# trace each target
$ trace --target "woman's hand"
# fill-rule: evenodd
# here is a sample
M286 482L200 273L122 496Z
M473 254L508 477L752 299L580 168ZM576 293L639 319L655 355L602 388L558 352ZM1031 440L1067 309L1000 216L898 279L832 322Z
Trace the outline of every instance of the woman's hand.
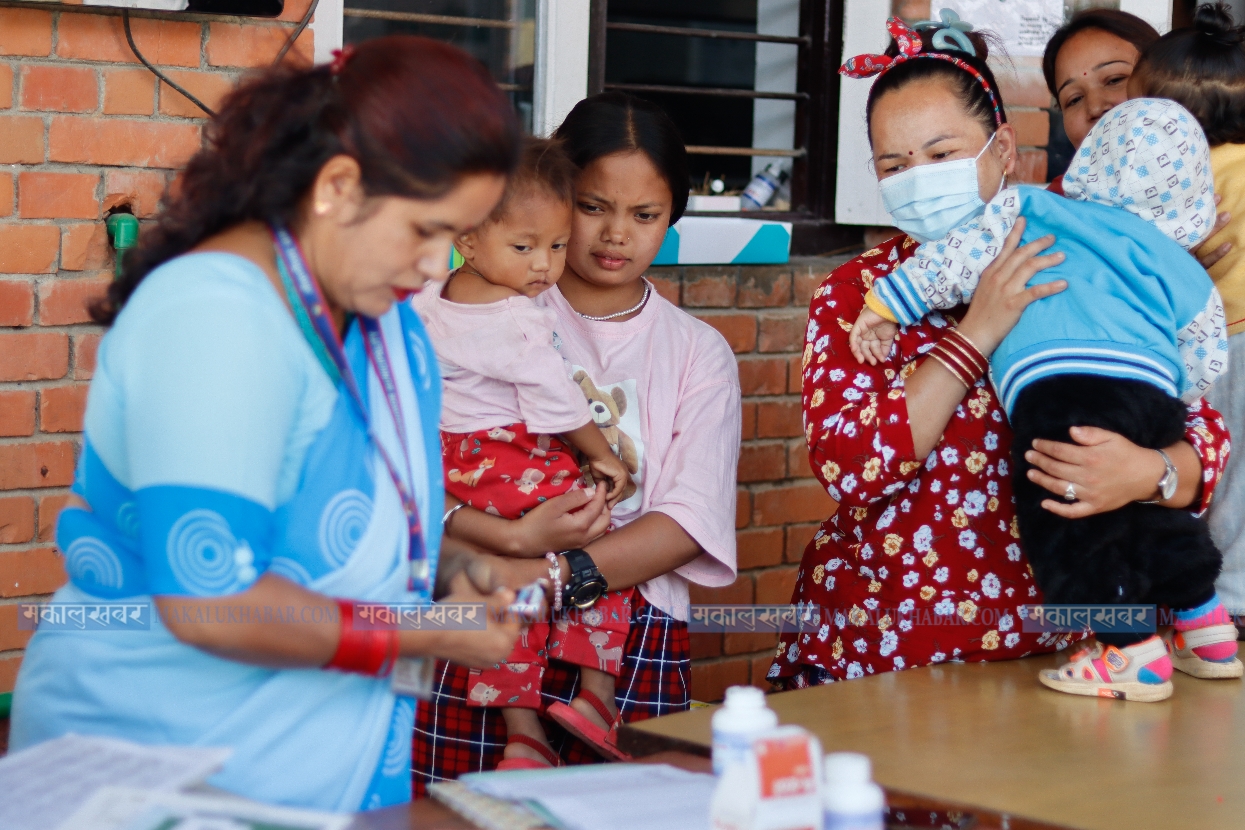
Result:
M1157 483L1166 472L1166 465L1157 451L1140 447L1117 433L1094 427L1073 427L1070 432L1075 444L1041 439L1035 440L1032 449L1025 452L1025 459L1035 467L1026 474L1030 480L1059 497L1042 501L1042 508L1066 518L1080 518L1117 509L1132 502L1159 498ZM1180 487L1175 496L1163 505L1179 508L1187 507L1197 496L1200 480L1201 463L1191 445L1182 442L1166 450L1178 468ZM1073 485L1077 501L1070 502L1063 499L1069 484Z
M490 667L503 660L509 655L523 627L517 617L506 610L515 601L515 592L507 588L492 589L488 568L464 568L450 580L450 593L439 602L446 603L485 603L486 630L461 631L449 630L442 632L431 645L426 638L428 632L403 632L403 654L407 656L432 656L469 667L480 668ZM486 584L480 585L476 579L482 579Z
M1225 242L1212 250L1206 250L1206 243L1231 222L1231 213L1225 211L1217 214L1216 221L1205 241L1190 250L1204 268L1208 270L1226 255L1232 248L1232 242ZM1218 194L1214 198L1217 207L1222 201L1222 195Z
M1062 262L1066 256L1062 252L1040 255L1055 242L1054 236L1048 235L1022 246L1020 242L1025 228L1025 219L1020 217L1006 239L1000 254L983 273L968 310L957 330L969 339L987 358L1019 320L1022 313L1030 303L1060 292L1067 287L1066 281L1059 280L1026 287L1029 280L1040 271Z
M550 499L534 508L513 523L516 542L507 553L526 558L538 558L550 551L556 552L577 548L582 548L605 533L610 524L611 514L606 502L607 488L603 483L590 493L584 490L575 490Z

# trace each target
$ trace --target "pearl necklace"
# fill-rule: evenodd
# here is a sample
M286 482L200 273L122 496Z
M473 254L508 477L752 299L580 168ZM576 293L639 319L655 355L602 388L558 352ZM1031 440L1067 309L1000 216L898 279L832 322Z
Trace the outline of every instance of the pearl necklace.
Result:
M582 318L590 321L599 322L603 322L629 315L638 311L644 307L650 295L651 290L651 286L646 283L642 298L638 304L626 310L611 314L602 316L590 316L585 314L579 313Z

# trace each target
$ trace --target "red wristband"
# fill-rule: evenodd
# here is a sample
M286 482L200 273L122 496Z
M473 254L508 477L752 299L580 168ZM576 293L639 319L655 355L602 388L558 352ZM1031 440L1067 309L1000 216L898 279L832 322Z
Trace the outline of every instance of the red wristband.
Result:
M337 599L341 622L339 641L336 651L325 667L351 672L376 676L386 676L392 669L392 665L397 656L399 643L399 632L395 629L365 629L354 627L354 601Z

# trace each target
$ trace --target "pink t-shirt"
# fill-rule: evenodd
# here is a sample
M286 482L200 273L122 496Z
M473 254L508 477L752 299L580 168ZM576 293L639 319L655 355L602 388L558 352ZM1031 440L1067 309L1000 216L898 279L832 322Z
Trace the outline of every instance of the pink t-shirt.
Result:
M582 427L591 420L584 392L571 378L568 365L553 346L555 314L522 296L486 304L460 304L441 297L442 283L433 283L412 300L426 327L435 348L443 381L442 431L464 433L522 422L531 433L558 434Z
M701 545L705 553L688 564L640 585L641 594L652 604L679 620L689 619L689 581L706 586L728 586L736 577L735 513L736 478L741 432L741 400L736 360L727 342L716 330L675 307L654 291L642 312L625 322L593 322L578 316L555 286L537 298L536 304L556 312L555 346L574 367L576 378L586 378L592 416L625 462L632 459L638 491L613 509L613 522L620 527L652 509L670 516Z

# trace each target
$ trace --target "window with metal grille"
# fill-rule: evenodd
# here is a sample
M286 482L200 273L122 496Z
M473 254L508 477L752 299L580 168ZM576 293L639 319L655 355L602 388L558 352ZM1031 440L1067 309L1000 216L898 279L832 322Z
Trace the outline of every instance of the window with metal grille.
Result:
M509 93L527 131L532 127L533 86L537 0L345 0L343 11L343 43L353 43L390 34L417 34L452 43L464 49L486 65L501 88Z
M728 192L741 190L756 173L775 162L790 174L789 182L763 210L738 214L793 222L793 254L823 253L858 241L860 230L833 224L839 82L836 74L842 51L843 0L593 0L590 48L589 92L620 89L655 102L674 118L688 144L694 193L714 178L721 180Z

